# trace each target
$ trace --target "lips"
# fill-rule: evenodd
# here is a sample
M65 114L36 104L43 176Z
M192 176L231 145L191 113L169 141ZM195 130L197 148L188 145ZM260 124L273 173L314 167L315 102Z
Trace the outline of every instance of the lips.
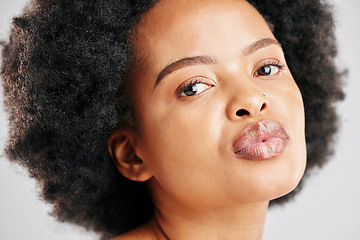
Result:
M274 121L268 120L263 120L249 125L244 129L240 135L235 141L233 145L233 150L236 155L242 158L252 160L262 160L269 159L278 155L282 153L286 147L289 139L289 135L285 127L279 123Z

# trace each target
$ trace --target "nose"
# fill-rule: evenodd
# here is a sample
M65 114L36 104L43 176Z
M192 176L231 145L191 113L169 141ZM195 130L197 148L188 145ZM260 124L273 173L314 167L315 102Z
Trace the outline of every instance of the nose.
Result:
M230 120L235 120L242 119L246 117L254 117L265 112L269 106L269 101L266 95L257 87L255 83L249 81L245 84L243 83L238 87L232 87L230 95L229 102L227 109L227 115Z

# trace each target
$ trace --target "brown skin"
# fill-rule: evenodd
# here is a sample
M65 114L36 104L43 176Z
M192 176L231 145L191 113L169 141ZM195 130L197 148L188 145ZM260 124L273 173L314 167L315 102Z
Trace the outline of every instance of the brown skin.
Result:
M274 66L273 61L286 65L283 51L260 14L245 1L239 0L163 0L147 13L134 31L135 50L139 63L133 67L131 93L140 129L125 129L114 132L109 140L109 147L118 169L124 176L135 181L147 181L155 207L155 214L151 222L115 239L169 239L173 240L190 239L262 239L264 224L269 201L288 193L296 187L304 172L306 160L304 128L304 111L301 95L288 68ZM246 160L234 154L233 143L247 125L262 120L273 120L285 126L290 136L287 146L281 154L266 160ZM183 64L163 74L160 82L156 84L160 72L168 65L181 59L206 55L205 60L189 65ZM196 95L186 96L188 92L180 90L182 86L194 83L194 79L198 80ZM261 75L261 66L271 63L271 74ZM235 114L241 108L249 113L241 116Z

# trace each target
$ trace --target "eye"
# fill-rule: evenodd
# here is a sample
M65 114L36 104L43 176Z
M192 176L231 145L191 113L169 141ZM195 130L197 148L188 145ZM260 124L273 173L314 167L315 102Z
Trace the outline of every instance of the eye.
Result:
M266 63L258 69L256 71L254 75L257 76L271 76L276 74L283 69L285 65L280 64L280 62L276 61L271 61L273 62Z
M208 89L212 86L197 79L193 80L188 83L185 83L179 88L178 93L179 97L187 97L196 95Z

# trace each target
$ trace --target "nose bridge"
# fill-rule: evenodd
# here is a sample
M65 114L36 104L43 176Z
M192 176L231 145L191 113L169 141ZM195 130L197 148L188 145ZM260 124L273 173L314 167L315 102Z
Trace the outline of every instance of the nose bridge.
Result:
M229 87L229 101L227 109L227 114L230 119L238 119L247 116L256 116L262 112L265 111L269 104L268 100L265 94L258 84L249 76L238 76L232 80L228 87Z

